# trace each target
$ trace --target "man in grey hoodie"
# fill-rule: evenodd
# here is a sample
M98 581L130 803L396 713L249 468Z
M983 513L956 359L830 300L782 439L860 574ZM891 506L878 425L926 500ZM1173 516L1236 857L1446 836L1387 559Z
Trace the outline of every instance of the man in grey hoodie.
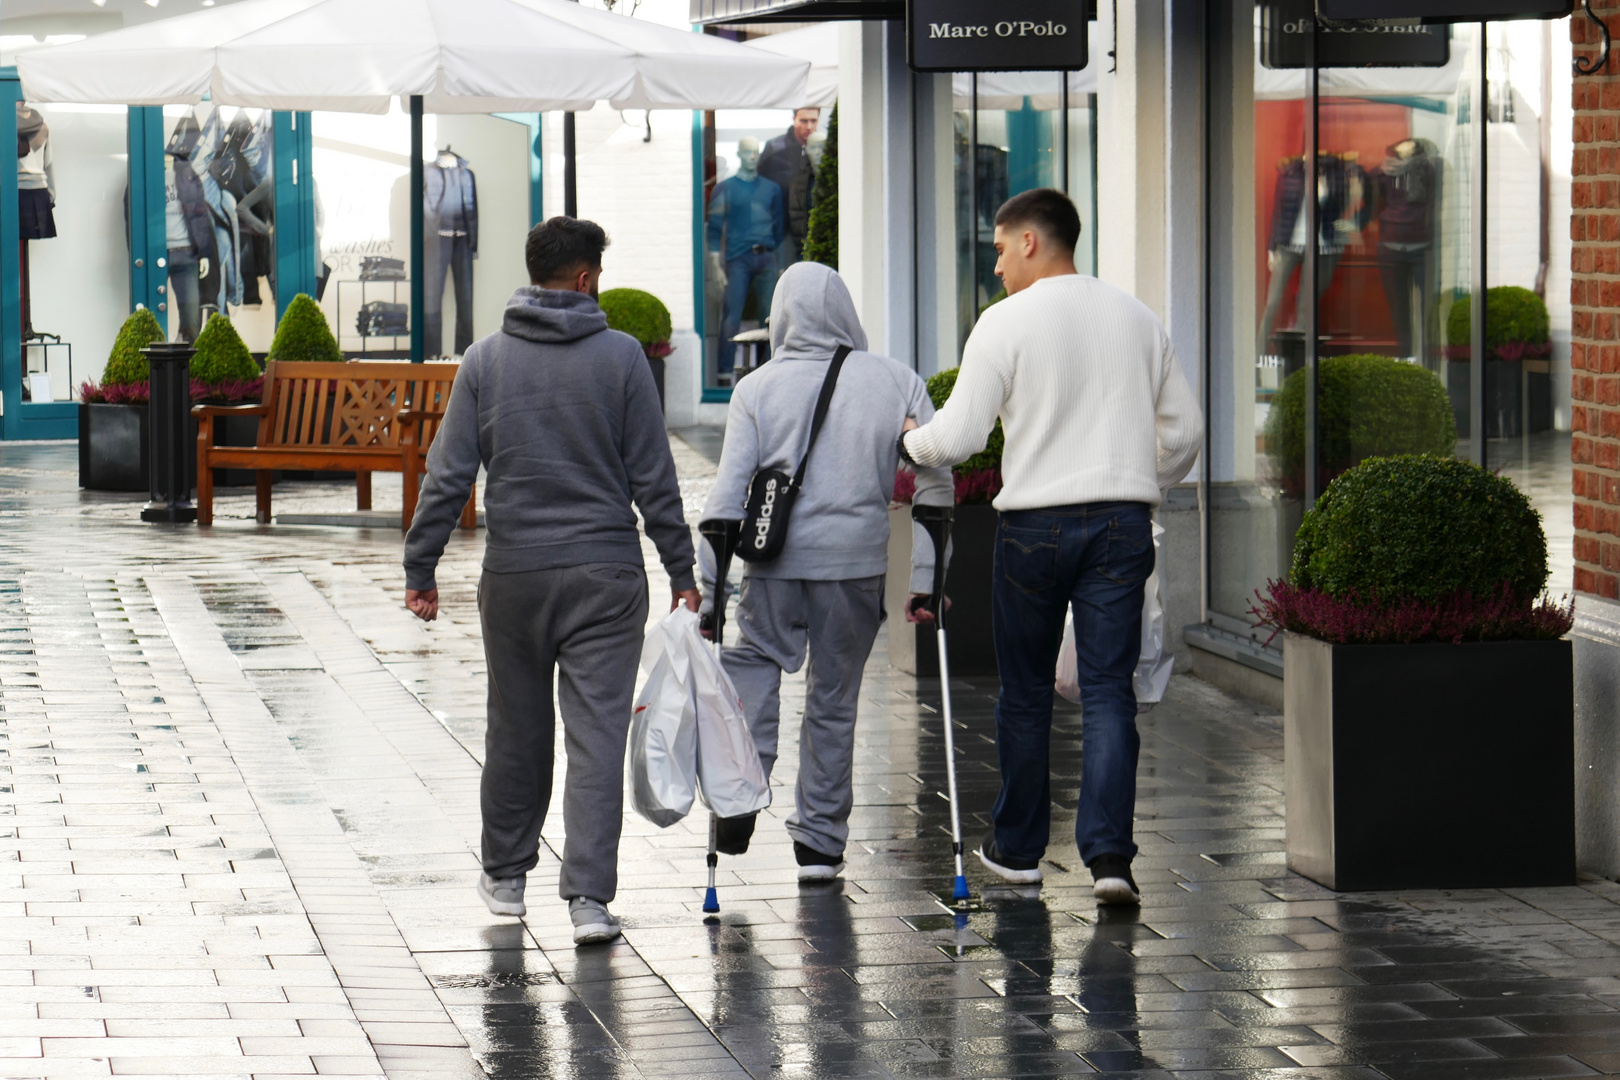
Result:
M924 382L911 368L893 359L870 353L850 295L839 274L819 263L798 263L783 274L775 292L770 317L772 361L741 381L731 397L723 454L703 519L741 522L751 479L762 468L792 474L806 453L813 411L831 360L840 345L850 348L792 512L782 554L770 563L747 563L737 612L738 644L724 650L722 663L738 689L767 776L777 760L781 674L809 665L795 809L787 820L801 880L833 879L842 871L851 809L854 730L863 671L883 619L890 530L888 510L899 464L897 439L908 418L924 424L935 413ZM953 505L954 487L950 469L917 469L915 500L924 505ZM914 525L911 594L931 593L935 554L926 532ZM749 817L721 820L718 850L731 855L746 852L756 819ZM701 552L707 595L714 601L712 552Z
M481 465L485 468L486 543L478 598L488 671L486 754L481 787L483 871L477 889L492 913L523 916L526 873L537 865L539 837L550 800L554 758L553 670L562 674L558 690L568 757L563 809L566 832L559 891L570 907L576 944L617 938L620 925L605 907L616 894L626 741L649 601L635 509L639 509L672 583L673 602L697 610L692 547L653 376L637 341L609 328L595 297L607 235L594 223L557 216L532 230L525 251L532 286L518 290L509 302L501 331L477 342L465 353L441 427L430 451L420 502L405 545L406 606L426 621L438 615L435 569Z

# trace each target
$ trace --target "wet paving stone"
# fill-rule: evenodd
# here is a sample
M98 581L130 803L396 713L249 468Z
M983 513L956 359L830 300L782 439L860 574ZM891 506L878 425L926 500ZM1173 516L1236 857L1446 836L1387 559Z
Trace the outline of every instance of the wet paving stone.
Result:
M562 822L549 819L524 921L491 918L475 897L484 676L475 595L482 536L454 536L440 572L444 616L429 627L402 610L398 532L255 525L251 490L224 491L211 530L142 526L136 499L78 491L73 446L0 446L0 1077L349 1075L417 1080L556 1077L916 1078L1105 1076L1149 1080L1433 1080L1620 1075L1620 884L1591 880L1564 889L1336 895L1285 871L1280 718L1185 678L1145 717L1138 812L1140 911L1099 910L1072 844L1081 718L1065 706L1054 729L1054 840L1042 889L1008 889L969 864L973 903L953 911L939 686L889 669L881 640L864 684L848 871L832 886L799 887L782 821L792 804L803 676L784 682L784 753L750 854L721 860L719 917L701 915L706 823L699 815L664 831L627 816L618 901L627 936L612 947L575 950L556 887ZM965 833L976 841L995 795L993 684L953 683ZM347 509L353 489L336 482L287 486L278 507ZM704 456L677 442L684 497L695 511L713 474ZM377 478L378 505L399 493ZM650 559L654 597L667 587Z

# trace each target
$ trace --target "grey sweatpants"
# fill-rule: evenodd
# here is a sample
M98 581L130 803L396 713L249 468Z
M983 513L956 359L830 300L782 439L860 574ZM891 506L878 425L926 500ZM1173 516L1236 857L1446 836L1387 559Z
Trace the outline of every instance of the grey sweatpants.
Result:
M550 801L554 763L553 670L561 674L557 695L562 715L567 761L563 806L566 837L559 891L564 900L582 896L608 903L615 897L624 787L624 757L649 601L645 573L640 567L623 564L588 565L511 574L484 573L480 579L479 604L488 672L486 753L481 785L483 867L492 878L513 878L537 866L539 839Z
M852 804L852 766L855 724L863 672L883 616L884 577L834 581L747 577L743 580L736 618L740 643L723 651L722 663L738 690L767 778L778 757L781 673L798 671L809 657L806 700L800 738L796 809L785 826L792 838L826 855L840 855L845 847Z

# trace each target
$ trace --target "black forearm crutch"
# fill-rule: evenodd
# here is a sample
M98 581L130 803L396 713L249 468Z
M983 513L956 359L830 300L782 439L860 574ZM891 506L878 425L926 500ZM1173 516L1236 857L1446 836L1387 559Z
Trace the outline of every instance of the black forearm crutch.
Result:
M703 629L711 630L717 659L720 655L725 622L726 592L729 567L738 546L741 522L712 519L699 524L699 533L710 546L715 558L716 570L710 613L700 623ZM718 815L711 809L709 827L709 839L707 856L708 884L702 909L706 913L717 913L719 909L716 888Z
M949 800L950 805L955 876L953 884L953 900L962 901L969 899L969 890L965 879L954 752L954 730L949 673L947 639L944 624L945 604L944 587L948 546L954 518L954 507L913 505L912 513L913 519L925 528L933 544L935 554L933 588L925 608L934 616L938 649L938 660L941 685Z

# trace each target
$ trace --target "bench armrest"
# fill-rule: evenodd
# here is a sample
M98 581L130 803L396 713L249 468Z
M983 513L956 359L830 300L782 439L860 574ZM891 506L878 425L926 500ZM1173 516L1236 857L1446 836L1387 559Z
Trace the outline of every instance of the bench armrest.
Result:
M256 415L261 416L270 414L270 405L261 403L254 404L231 406L200 404L192 406L191 415L199 419L224 416L243 415Z
M426 421L442 421L446 414L442 411L420 410L402 410L397 416L397 420L402 424L411 424Z

